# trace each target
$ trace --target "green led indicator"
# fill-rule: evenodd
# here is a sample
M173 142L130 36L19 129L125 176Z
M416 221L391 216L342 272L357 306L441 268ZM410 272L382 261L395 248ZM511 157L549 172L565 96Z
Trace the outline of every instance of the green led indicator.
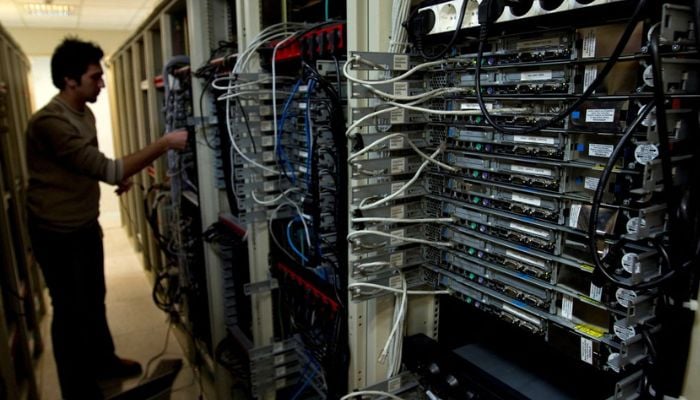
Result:
M473 248L469 248L468 250L468 254L470 255L474 255L476 252L477 251Z

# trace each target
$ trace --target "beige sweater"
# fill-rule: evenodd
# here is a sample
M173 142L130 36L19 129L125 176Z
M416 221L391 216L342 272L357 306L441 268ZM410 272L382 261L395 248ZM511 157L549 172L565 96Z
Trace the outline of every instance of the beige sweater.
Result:
M100 191L98 181L116 184L123 179L122 160L111 160L99 151L94 116L87 106L84 112L76 111L57 96L30 118L27 130L27 160L29 175L28 200L28 211L32 219L41 227L59 231L72 231L95 222L99 214L99 205Z

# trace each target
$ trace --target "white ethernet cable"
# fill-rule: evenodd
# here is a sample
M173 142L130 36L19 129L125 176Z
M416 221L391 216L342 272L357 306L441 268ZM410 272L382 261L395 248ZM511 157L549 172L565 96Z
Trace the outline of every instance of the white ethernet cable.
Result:
M360 118L351 124L346 130L346 136L350 137L354 137L353 130L359 127L361 123L369 119L391 111L397 110L402 107L394 104L393 106L370 113ZM402 106L414 106L432 98L438 97L444 94L452 93L461 91L461 88L441 88L426 93L425 96L406 104L402 104Z
M347 394L340 398L340 400L347 400L358 397L363 396L378 396L385 397L389 398L393 400L405 400L400 397L390 393L381 391L369 390L364 390L362 391L358 391Z
M410 243L414 243L423 244L441 247L452 247L455 245L450 242L441 242L417 238L413 238L396 235L380 231L370 230L356 230L348 234L346 238L348 241L352 241L354 239L359 236L365 236L370 235L384 237L391 239L398 240Z
M432 158L426 154L411 140L409 136L403 133L392 133L381 138L367 145L361 150L348 156L348 161L351 162L360 156L370 151L373 147L397 137L403 137L408 143L411 148L419 155L426 160L442 168L455 172L459 170L459 169L439 161L434 158Z
M367 204L367 201L371 200L372 197L363 199L360 203L358 207L360 210L364 210L369 209L380 206L393 199L399 196L409 188L413 184L419 179L424 169L428 166L429 162L430 161L426 160L421 165L413 177L398 189L394 192L385 197L381 198L374 202ZM434 158L442 151L442 147L431 154L430 158Z
M417 218L413 219L407 218L396 218L374 217L360 217L358 218L352 218L352 223L369 222L374 222L397 223L434 223L451 222L455 222L456 220L450 217L444 218Z
M419 64L402 74L392 78L381 80L364 80L351 76L348 67L354 62L361 63L375 67L381 67L370 61L362 59L359 55L348 58L343 67L342 71L345 77L349 80L356 83L368 85L373 85L391 83L402 80L421 70L435 66L441 65L447 63L460 63L468 62L468 60L460 58L451 58L428 62Z
M270 200L262 200L258 199L255 193L255 190L252 190L251 193L253 200L257 203L261 205L265 205L267 206L276 204L280 200L286 198L289 193L302 190L299 188L294 187L286 190L274 198Z

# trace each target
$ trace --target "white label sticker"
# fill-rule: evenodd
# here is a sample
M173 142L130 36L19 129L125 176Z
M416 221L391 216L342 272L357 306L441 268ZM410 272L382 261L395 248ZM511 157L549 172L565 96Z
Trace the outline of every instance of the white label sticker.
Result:
M514 201L526 204L537 206L541 206L541 199L537 197L533 196L525 195L516 193L512 193L511 199Z
M277 342L273 344L273 353L278 353L283 351L284 349L284 344L281 342Z
M478 103L461 103L460 105L460 109L463 110L480 110L480 107ZM488 110L492 110L493 108L493 104L491 103L486 103L484 107Z
M542 48L546 47L559 46L559 38L549 38L547 39L521 40L517 42L516 47L517 50L528 49Z
M407 96L408 94L408 82L395 82L394 85L394 95L397 96Z
M391 123L400 123L404 122L405 118L405 110L403 109L399 109L391 111L390 115L390 119Z
M577 228L578 226L578 222L582 206L580 203L572 203L570 210L569 221L568 226L573 228Z
M270 181L266 181L263 185L264 191L269 192L274 190L275 188L275 183Z
M513 222L508 225L512 229L518 230L522 232L528 233L532 235L544 238L546 238L550 235L547 231L528 226Z
M570 296L564 295L562 299L560 314L563 318L570 320L573 318L573 300Z
M516 143L531 143L542 144L555 145L555 138L545 137L531 136L515 135L512 140Z
M402 280L400 275L396 275L389 278L389 286L392 288L397 289L401 289L402 287Z
M266 147L274 145L273 138L269 136L263 136L262 139L262 145Z
M262 121L260 124L260 129L263 131L269 131L273 130L273 127L272 122L268 121Z
M646 165L655 159L659 156L659 151L657 146L653 144L645 143L637 146L634 153L635 159L639 164Z
M614 122L615 116L615 109L587 109L586 114L585 121L593 123L609 123Z
M393 218L405 218L405 206L403 205L399 205L395 206L390 207L390 217Z
M511 171L522 173L536 175L552 177L552 170L549 169L532 167L516 165L511 165Z
M530 71L521 73L521 81L533 81L552 80L552 70L543 70L541 71Z
M396 182L391 184L391 193L394 193L398 191L403 187L404 183L405 182ZM404 193L405 195L405 190L404 192L398 197L403 196Z
M618 303L623 307L627 308L634 304L637 296L636 292L627 289L619 288L616 292L616 298Z
M389 260L390 265L395 268L398 268L404 265L404 252L395 252L390 255Z
M623 255L621 261L622 266L625 271L631 274L638 274L641 270L641 264L639 261L639 256L634 253L628 253Z
M280 377L284 375L285 375L286 371L286 367L282 366L275 369L275 375L276 377Z
M594 157L598 157L609 158L614 150L614 146L606 144L598 144L590 143L588 150L588 155Z
M590 287L589 296L592 299L600 302L602 299L602 295L603 291L602 287L596 286L595 284L591 283Z
M389 146L390 150L401 149L405 147L405 138L402 136L398 136L396 137L392 137L389 141Z
M395 174L404 173L406 169L406 158L394 158L392 159L391 160L391 166L390 168L391 174Z
M264 152L262 157L263 161L268 162L273 161L274 159L274 153L272 152Z
M587 338L581 337L581 343L580 347L581 353L581 360L589 364L593 365L593 348L592 341Z
M615 335L619 338L624 341L628 340L635 336L636 336L636 331L634 327L632 326L627 327L618 325L616 324L613 328Z
M590 29L582 32L583 41L582 52L582 58L591 58L595 57L596 41L596 36L595 29Z
M545 267L544 262L541 261L536 259L511 250L506 250L506 256L508 256L514 259L536 266L543 268Z
M278 365L284 363L284 359L285 359L284 355L278 355L274 357L274 365Z
M390 245L396 245L403 242L404 232L403 228L398 230L395 230L390 232L391 236L392 235L397 237L391 237L390 240Z
M597 77L598 70L596 65L587 65L584 70L583 91L587 90L588 88L594 81Z
M397 71L407 70L408 68L409 55L394 55L393 64L393 70L399 70Z
M591 177L585 177L584 182L584 188L590 190L595 191L597 188L600 180L599 178Z
M401 378L402 377L398 376L389 380L387 384L387 389L389 393L394 393L400 390L402 385Z

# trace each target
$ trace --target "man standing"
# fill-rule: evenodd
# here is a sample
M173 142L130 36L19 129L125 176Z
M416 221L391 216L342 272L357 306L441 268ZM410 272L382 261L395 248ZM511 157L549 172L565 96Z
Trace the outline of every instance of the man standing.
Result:
M117 193L122 193L130 188L129 177L150 164L169 149L183 149L187 142L187 131L181 130L170 132L137 152L116 160L109 159L99 151L94 116L85 103L94 103L104 84L100 62L104 54L97 45L68 37L55 50L51 60L52 80L60 92L30 119L27 131L27 160L29 175L27 202L30 234L35 255L42 269L52 301L53 317L51 329L54 352L63 399L102 399L97 379L131 376L141 374L141 367L137 362L117 357L105 313L105 290L102 232L98 223L100 191L98 180L118 186Z

